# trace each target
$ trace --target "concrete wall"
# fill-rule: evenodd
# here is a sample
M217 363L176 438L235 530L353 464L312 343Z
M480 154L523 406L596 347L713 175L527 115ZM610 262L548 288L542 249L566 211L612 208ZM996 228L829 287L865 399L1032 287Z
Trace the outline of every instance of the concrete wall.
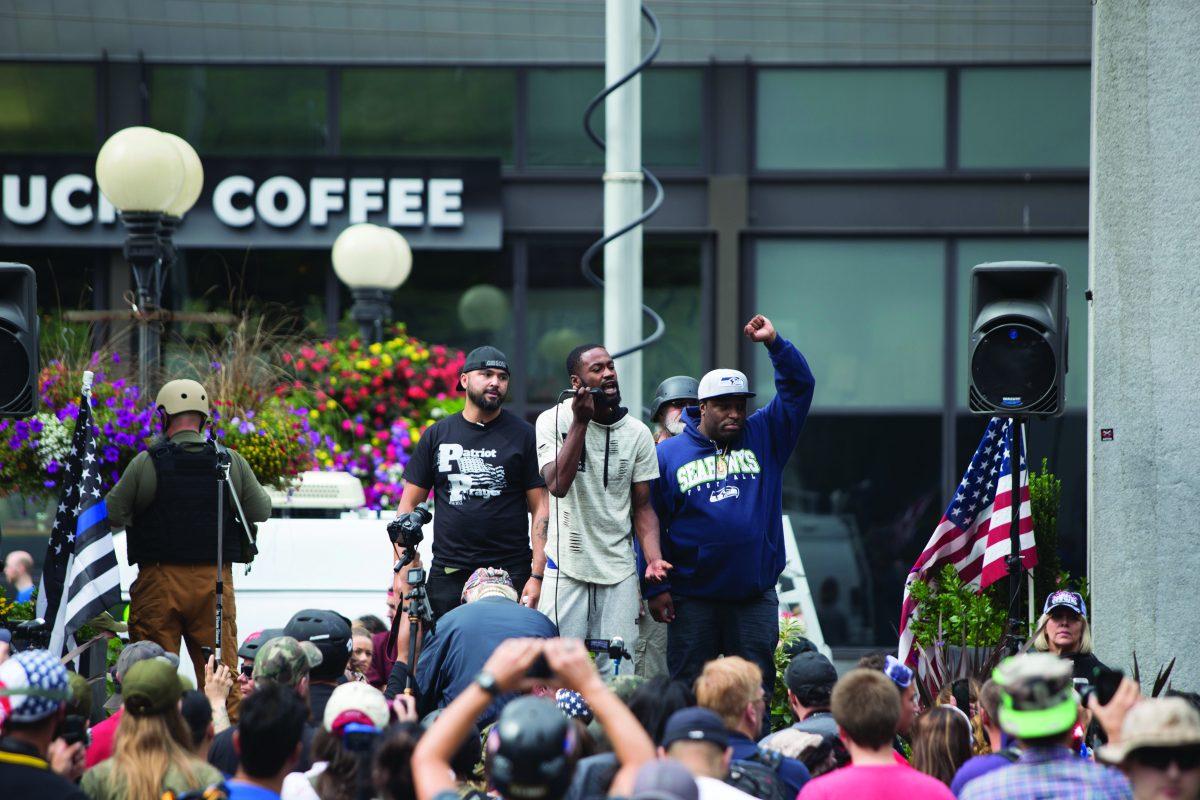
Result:
M1130 651L1137 651L1146 685L1158 666L1176 655L1175 688L1200 689L1200 518L1200 204L1200 63L1195 54L1200 41L1200 23L1195 0L1099 0L1095 7L1091 252L1091 287L1089 440L1090 572L1097 657L1111 665L1130 666ZM1112 428L1113 440L1101 441L1100 430Z
M598 0L205 0L11 0L0 4L0 58L98 57L103 49L114 59L182 60L392 62L602 62L605 2ZM710 61L909 62L932 61L1085 61L1089 58L1090 10L1085 0L950 0L850 2L834 0L648 0L664 27L663 61L706 63Z

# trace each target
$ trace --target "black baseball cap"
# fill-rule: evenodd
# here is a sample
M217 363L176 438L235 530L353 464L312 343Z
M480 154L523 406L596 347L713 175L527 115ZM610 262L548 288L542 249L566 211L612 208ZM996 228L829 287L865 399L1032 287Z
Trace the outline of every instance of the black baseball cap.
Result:
M495 347L485 345L473 349L467 356L462 369L462 373L485 369L499 369L510 373L508 361L504 353Z
M815 651L807 651L796 655L788 665L784 677L786 686L797 696L805 694L809 688L824 687L830 688L836 683L838 676L835 668L825 656Z
M677 741L707 741L724 749L729 746L729 734L720 717L714 712L705 708L691 707L676 711L666 720L661 746L666 748Z

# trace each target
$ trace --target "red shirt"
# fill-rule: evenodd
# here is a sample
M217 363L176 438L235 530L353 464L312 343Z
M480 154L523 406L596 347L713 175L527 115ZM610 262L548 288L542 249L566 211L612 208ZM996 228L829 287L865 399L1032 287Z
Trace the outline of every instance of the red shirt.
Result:
M85 767L90 768L112 756L114 738L124 710L121 706L112 716L90 728L91 742L86 752Z

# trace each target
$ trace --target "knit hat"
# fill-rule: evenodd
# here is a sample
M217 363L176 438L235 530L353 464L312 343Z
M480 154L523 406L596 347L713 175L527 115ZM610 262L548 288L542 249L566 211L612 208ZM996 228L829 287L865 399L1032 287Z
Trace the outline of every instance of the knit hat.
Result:
M166 661L158 659L149 659L135 664L128 670L123 683L123 700L126 711L135 716L153 716L162 714L177 703L182 694L182 689L177 674L176 668Z
M377 689L363 682L353 681L338 686L331 694L323 715L323 726L326 731L337 733L341 727L350 722L358 722L369 724L378 729L382 729L387 725L389 718L389 707L384 695Z
M26 650L11 657L0 665L0 724L9 719L19 723L39 722L57 712L61 705L70 698L67 671L57 658L45 650Z
M280 635L269 639L258 647L255 652L252 676L255 681L268 681L295 688L309 674L312 668L322 663L322 656L318 648L310 642L299 642L293 637Z

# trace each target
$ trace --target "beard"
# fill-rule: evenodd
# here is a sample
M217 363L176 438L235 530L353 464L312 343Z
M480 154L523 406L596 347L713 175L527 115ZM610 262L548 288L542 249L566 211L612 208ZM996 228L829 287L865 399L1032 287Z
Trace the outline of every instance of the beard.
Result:
M473 404L485 412L490 412L498 410L503 404L506 399L506 394L502 393L497 397L494 398L489 396L484 392L476 392L468 390L467 394Z
M683 417L683 413L682 409L670 409L664 417L661 423L661 427L672 436L676 436L682 433L686 427Z

